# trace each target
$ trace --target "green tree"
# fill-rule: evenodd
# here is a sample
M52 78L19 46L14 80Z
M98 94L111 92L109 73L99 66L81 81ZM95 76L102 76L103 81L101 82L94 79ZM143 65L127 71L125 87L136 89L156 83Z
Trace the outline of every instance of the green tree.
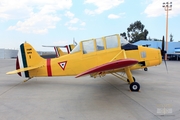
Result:
M126 33L124 32L119 34L126 39L127 39Z
M173 36L174 35L170 34L170 42L171 42L175 41L173 40Z
M130 25L127 29L127 36L127 37L125 32L120 34L121 35L123 35L121 36L128 38L129 42L133 42L132 43L136 42L140 40L147 40L147 36L149 32L147 31L149 30L143 29L146 27L139 21L137 21L131 24Z

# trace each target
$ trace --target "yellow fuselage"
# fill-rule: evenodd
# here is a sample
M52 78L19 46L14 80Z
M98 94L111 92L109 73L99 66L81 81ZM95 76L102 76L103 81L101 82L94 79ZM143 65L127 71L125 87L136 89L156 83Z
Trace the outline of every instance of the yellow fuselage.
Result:
M141 69L146 67L155 66L161 64L162 60L161 54L159 49L150 48L141 46L135 46L132 49L130 44L128 49L125 49L123 42L125 43L127 42L122 39L120 39L120 37L117 33L116 35L108 36L96 39L92 39L84 41L81 41L73 50L70 54L67 54L57 58L48 59L44 59L40 57L31 45L27 43L22 44L20 47L20 53L18 54L19 60L19 66L17 65L20 70L18 71L25 71L26 73L25 77L30 77L30 78L34 77L53 76L71 76L79 74L87 70L98 66L106 63L122 59L126 59L128 58L138 60L136 61L140 61L129 69L133 70L136 69ZM120 69L110 70L113 71L122 71L125 69ZM17 72L16 70L15 72L11 72L13 73Z
M130 50L126 51L122 50L119 48L115 48L107 50L99 51L87 54L83 54L82 52L72 53L74 54L69 54L62 56L58 58L49 59L50 62L48 67L47 61L45 58L42 62L43 65L44 63L44 66L35 70L29 71L31 77L51 76L71 76L76 75L89 69L106 63L112 61L120 59L128 58L135 59L139 61L139 64L136 64L131 67L131 70L137 69L141 69L146 67L155 66L161 64L162 60L160 50L156 49L139 46L138 45L138 50ZM66 65L64 69L63 70L59 63L66 61ZM51 75L48 75L48 68L50 69L51 73ZM146 53L146 57L142 55ZM126 58L124 55L125 52ZM121 70L118 71L122 71L122 68Z

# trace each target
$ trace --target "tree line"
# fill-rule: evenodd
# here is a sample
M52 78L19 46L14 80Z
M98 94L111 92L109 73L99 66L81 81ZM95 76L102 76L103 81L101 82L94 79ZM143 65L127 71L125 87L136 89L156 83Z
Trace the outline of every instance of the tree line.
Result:
M120 33L121 37L122 36L130 42L132 43L136 42L140 40L152 40L150 37L147 39L147 36L149 32L146 28L145 30L145 25L142 24L141 21L136 21L136 22L129 24L131 25L127 28L127 32ZM171 33L170 36L170 42L171 42L175 41L173 40L173 36ZM161 41L161 39L158 39L154 38L153 40L156 41Z

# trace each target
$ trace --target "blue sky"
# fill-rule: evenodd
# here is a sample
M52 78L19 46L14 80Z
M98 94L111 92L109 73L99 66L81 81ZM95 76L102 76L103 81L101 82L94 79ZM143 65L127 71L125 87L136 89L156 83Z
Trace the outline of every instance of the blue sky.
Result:
M31 44L37 50L49 50L53 48L43 48L42 45L63 45L72 43L73 37L78 42L84 40L93 38L97 38L108 35L126 32L130 24L138 20L142 22L145 26L145 27L149 32L148 37L160 39L166 34L166 13L162 5L163 2L169 2L164 0L18 0L18 2L13 0L0 0L0 48L14 49L18 49L20 44L25 41ZM172 0L172 11L169 12L169 34L173 34L174 41L180 41L180 0Z

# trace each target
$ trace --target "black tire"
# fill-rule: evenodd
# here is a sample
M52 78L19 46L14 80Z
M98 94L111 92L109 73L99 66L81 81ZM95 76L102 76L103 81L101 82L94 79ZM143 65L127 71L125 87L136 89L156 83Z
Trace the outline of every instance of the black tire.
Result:
M148 68L144 68L144 71L148 71Z
M138 92L140 89L140 84L138 82L134 82L130 84L130 90L134 92Z
M133 77L134 83L136 81L135 77ZM128 84L129 83L129 79L127 79Z

